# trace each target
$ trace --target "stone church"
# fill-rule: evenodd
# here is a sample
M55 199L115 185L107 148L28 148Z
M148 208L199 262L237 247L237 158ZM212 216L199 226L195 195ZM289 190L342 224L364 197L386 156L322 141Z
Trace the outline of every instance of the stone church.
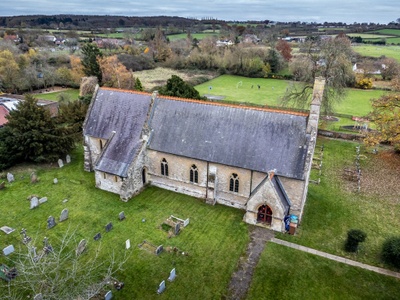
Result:
M321 100L324 87L324 80L318 78L314 85L313 98L309 113L271 109L262 107L253 107L170 97L147 93L106 88L96 88L84 125L84 142L85 170L94 171L96 186L101 189L119 194L121 199L126 201L142 191L147 184L200 198L213 205L220 204L234 207L244 211L244 221L251 224L267 227L277 231L284 231L284 218L289 214L295 214L301 219L308 189L309 178L316 140Z

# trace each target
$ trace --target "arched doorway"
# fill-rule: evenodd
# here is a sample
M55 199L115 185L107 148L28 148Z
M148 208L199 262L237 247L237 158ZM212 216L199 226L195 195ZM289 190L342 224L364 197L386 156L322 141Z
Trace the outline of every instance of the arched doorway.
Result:
M146 170L144 167L142 170L142 181L143 185L146 184Z
M269 225L271 225L272 219L272 212L271 208L267 205L263 205L259 207L257 217L257 222L260 222Z

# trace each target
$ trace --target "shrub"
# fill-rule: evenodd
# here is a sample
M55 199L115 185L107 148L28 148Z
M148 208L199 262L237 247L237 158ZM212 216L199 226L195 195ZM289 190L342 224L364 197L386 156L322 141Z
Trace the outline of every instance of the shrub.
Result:
M373 85L372 79L370 78L362 78L364 79L357 80L355 86L356 88L365 89L372 89Z
M400 237L391 237L386 240L383 245L382 252L382 259L384 262L397 268L400 268Z
M345 243L345 248L344 246L345 251L350 252L355 252L358 250L358 246L360 242L364 242L365 240L367 235L362 231L357 229L351 229L353 230L349 230L347 234L347 239Z

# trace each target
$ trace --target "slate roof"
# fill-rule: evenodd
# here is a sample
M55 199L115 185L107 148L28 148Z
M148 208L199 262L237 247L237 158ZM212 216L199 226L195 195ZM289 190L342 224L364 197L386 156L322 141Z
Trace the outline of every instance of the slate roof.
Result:
M284 212L286 216L289 212L291 206L291 202L280 180L278 176L273 176L271 181L273 182L275 189L279 197L281 202L284 207Z
M152 117L150 121L150 126L153 131L149 143L149 148L154 150L216 163L248 169L267 173L269 170L276 169L276 175L299 179L303 179L303 172L307 148L307 137L306 133L307 117L303 114L297 114L281 113L259 109L243 108L192 101L176 100L159 97L155 102Z
M129 166L143 143L140 139L142 130L147 118L151 102L151 95L143 93L133 93L101 88L98 92L88 115L84 130L84 134L94 137L109 140L95 167L96 170L105 172L123 177L127 177L127 171Z

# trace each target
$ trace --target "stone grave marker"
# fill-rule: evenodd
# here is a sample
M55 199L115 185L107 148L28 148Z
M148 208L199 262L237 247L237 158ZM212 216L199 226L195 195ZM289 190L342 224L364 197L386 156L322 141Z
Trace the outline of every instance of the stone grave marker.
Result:
M20 233L23 235L22 243L26 245L27 244L31 241L31 237L29 237L26 233L26 229L24 228L23 227Z
M123 211L119 213L119 220L121 221L125 219L126 218L124 212L125 211Z
M67 208L66 208L62 210L60 218L60 222L62 222L68 219L68 216L69 212Z
M166 287L165 284L165 280L163 280L160 284L158 289L157 292L159 294L163 293Z
M36 294L34 297L34 300L43 300L43 297L41 293L38 293L40 294Z
M109 222L105 227L106 232L108 232L112 230L113 226L111 222Z
M39 201L37 197L33 197L30 201L30 209L33 209L39 206Z
M54 227L56 225L55 218L51 216L50 215L47 221L47 228L50 229Z
M53 179L53 184L58 184L58 179L56 178Z
M11 173L7 173L7 179L10 184L12 182L15 181L14 175Z
M65 199L61 202L66 203L68 202L68 199Z
M44 247L43 246L43 251L46 255L47 254L53 251L53 249L51 245L49 244L48 239L46 236L43 241Z
M43 197L39 199L39 204L41 204L47 202L48 198L47 197Z
M4 181L0 183L0 190L4 189L5 187L5 182Z
M155 254L158 255L162 253L163 249L163 245L160 245L160 247L159 245L155 251Z
M38 178L36 173L34 172L32 172L30 176L30 179L31 183L36 183L38 182Z
M76 251L76 255L79 256L86 250L87 241L84 239L82 239L79 243L77 248Z
M5 247L3 250L4 255L6 256L14 252L15 250L13 245L8 245L10 246Z
M188 226L190 221L188 217L185 221L184 219L184 228L185 226L186 228L187 224Z
M131 247L130 240L129 238L127 241L126 239L126 249L129 249Z
M8 235L9 234L13 232L14 231L16 230L12 228L7 226L2 226L0 229L1 230Z
M112 291L108 291L106 294L104 299L107 300L111 300L113 296L112 293Z
M179 235L180 231L180 223L176 223L174 229L174 235Z
M66 162L67 164L71 163L71 159L70 155L66 155Z
M98 233L94 236L94 240L97 241L101 239L101 233Z
M168 280L169 281L171 282L174 281L175 277L176 279L176 271L174 267L170 272L170 274Z
M63 159L58 159L58 163L60 169L61 168L65 165L64 164L62 160Z

